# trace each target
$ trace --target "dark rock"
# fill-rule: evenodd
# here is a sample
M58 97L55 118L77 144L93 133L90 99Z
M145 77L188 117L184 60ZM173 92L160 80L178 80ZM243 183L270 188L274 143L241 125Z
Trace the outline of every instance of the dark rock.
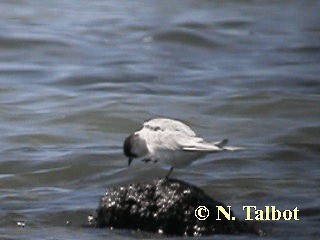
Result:
M174 179L160 179L147 183L139 183L123 186L108 189L101 201L96 213L96 228L108 227L141 230L150 232L161 233L168 235L187 236L196 236L214 234L259 233L253 227L242 221L236 220L228 220L220 213L221 220L216 220L217 216L217 210L216 206L224 206L223 204L214 200L208 196L200 189L185 182ZM207 207L210 211L209 217L203 221L198 220L195 216L195 209L201 205Z

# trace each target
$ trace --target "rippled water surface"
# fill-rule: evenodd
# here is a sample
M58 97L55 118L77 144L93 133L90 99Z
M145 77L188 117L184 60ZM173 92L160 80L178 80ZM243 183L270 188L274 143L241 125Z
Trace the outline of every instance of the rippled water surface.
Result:
M300 221L261 223L269 238L288 238L317 239L320 235L319 227L320 215L319 201L320 197L320 78L320 1L178 1L95 1L73 0L68 1L2 0L0 6L0 239L128 239L162 237L139 232L83 228L87 215L94 211L106 187L165 176L167 168L135 162L131 168L127 168L127 161L122 152L122 144L125 137L147 119L160 116L180 119L191 125L200 135L209 140L230 139L230 144L246 147L246 151L206 156L188 167L174 171L173 176L201 187L211 196L232 206L237 216L243 219L242 205L274 205L281 209L292 209L298 206ZM17 228L17 221L25 221L26 228ZM235 239L257 238L249 235L231 237ZM71 221L70 227L65 225L67 220ZM231 239L221 236L217 238Z

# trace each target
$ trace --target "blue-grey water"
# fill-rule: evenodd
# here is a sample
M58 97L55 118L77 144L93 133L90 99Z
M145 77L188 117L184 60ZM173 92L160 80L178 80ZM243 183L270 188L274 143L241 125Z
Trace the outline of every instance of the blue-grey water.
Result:
M242 205L255 205L261 208L269 204L283 210L298 207L300 221L262 222L262 227L267 233L266 239L318 239L320 235L320 35L320 2L315 0L251 1L247 0L221 1L140 1L64 0L52 1L30 0L1 0L0 5L0 239L121 239L162 238L158 235L126 230L94 229L82 227L88 215L94 212L104 191L108 187L165 176L167 168L135 162L129 169L122 151L122 144L125 137L147 119L161 116L184 120L203 137L212 141L228 138L231 145L246 147L246 151L210 155L185 168L174 170L173 176L201 187L208 195L231 206L238 218L244 218ZM251 235L219 236L214 239L257 239ZM19 220L27 225L23 228L17 226Z

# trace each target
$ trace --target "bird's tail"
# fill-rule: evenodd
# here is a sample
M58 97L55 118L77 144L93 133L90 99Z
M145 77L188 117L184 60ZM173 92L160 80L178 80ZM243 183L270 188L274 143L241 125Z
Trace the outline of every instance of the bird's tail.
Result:
M228 139L224 139L221 141L212 143L223 150L228 151L233 151L244 150L246 149L242 147L226 146L227 142L228 144Z
M222 141L214 142L212 142L212 144L220 148L226 147L224 146L228 143L228 139L223 139Z

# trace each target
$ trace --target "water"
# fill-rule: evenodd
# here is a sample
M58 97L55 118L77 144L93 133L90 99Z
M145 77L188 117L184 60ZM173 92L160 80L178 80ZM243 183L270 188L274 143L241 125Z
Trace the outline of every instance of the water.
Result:
M320 154L320 32L319 1L214 1L69 1L3 0L0 4L0 233L1 239L128 239L160 237L151 234L129 231L83 228L87 216L94 211L106 187L165 176L167 169L134 162L130 170L122 153L122 143L125 137L147 119L162 116L180 119L188 123L204 138L214 140L229 138L232 145L247 147L244 152L207 156L187 168L175 170L173 176L201 187L211 196L232 206L237 216L243 219L242 205L274 205L281 209L299 208L300 221L261 223L269 238L288 238L315 239L319 237ZM231 239L252 239L256 236L233 236ZM26 228L17 228L17 221L26 221ZM67 227L66 220L72 221Z

